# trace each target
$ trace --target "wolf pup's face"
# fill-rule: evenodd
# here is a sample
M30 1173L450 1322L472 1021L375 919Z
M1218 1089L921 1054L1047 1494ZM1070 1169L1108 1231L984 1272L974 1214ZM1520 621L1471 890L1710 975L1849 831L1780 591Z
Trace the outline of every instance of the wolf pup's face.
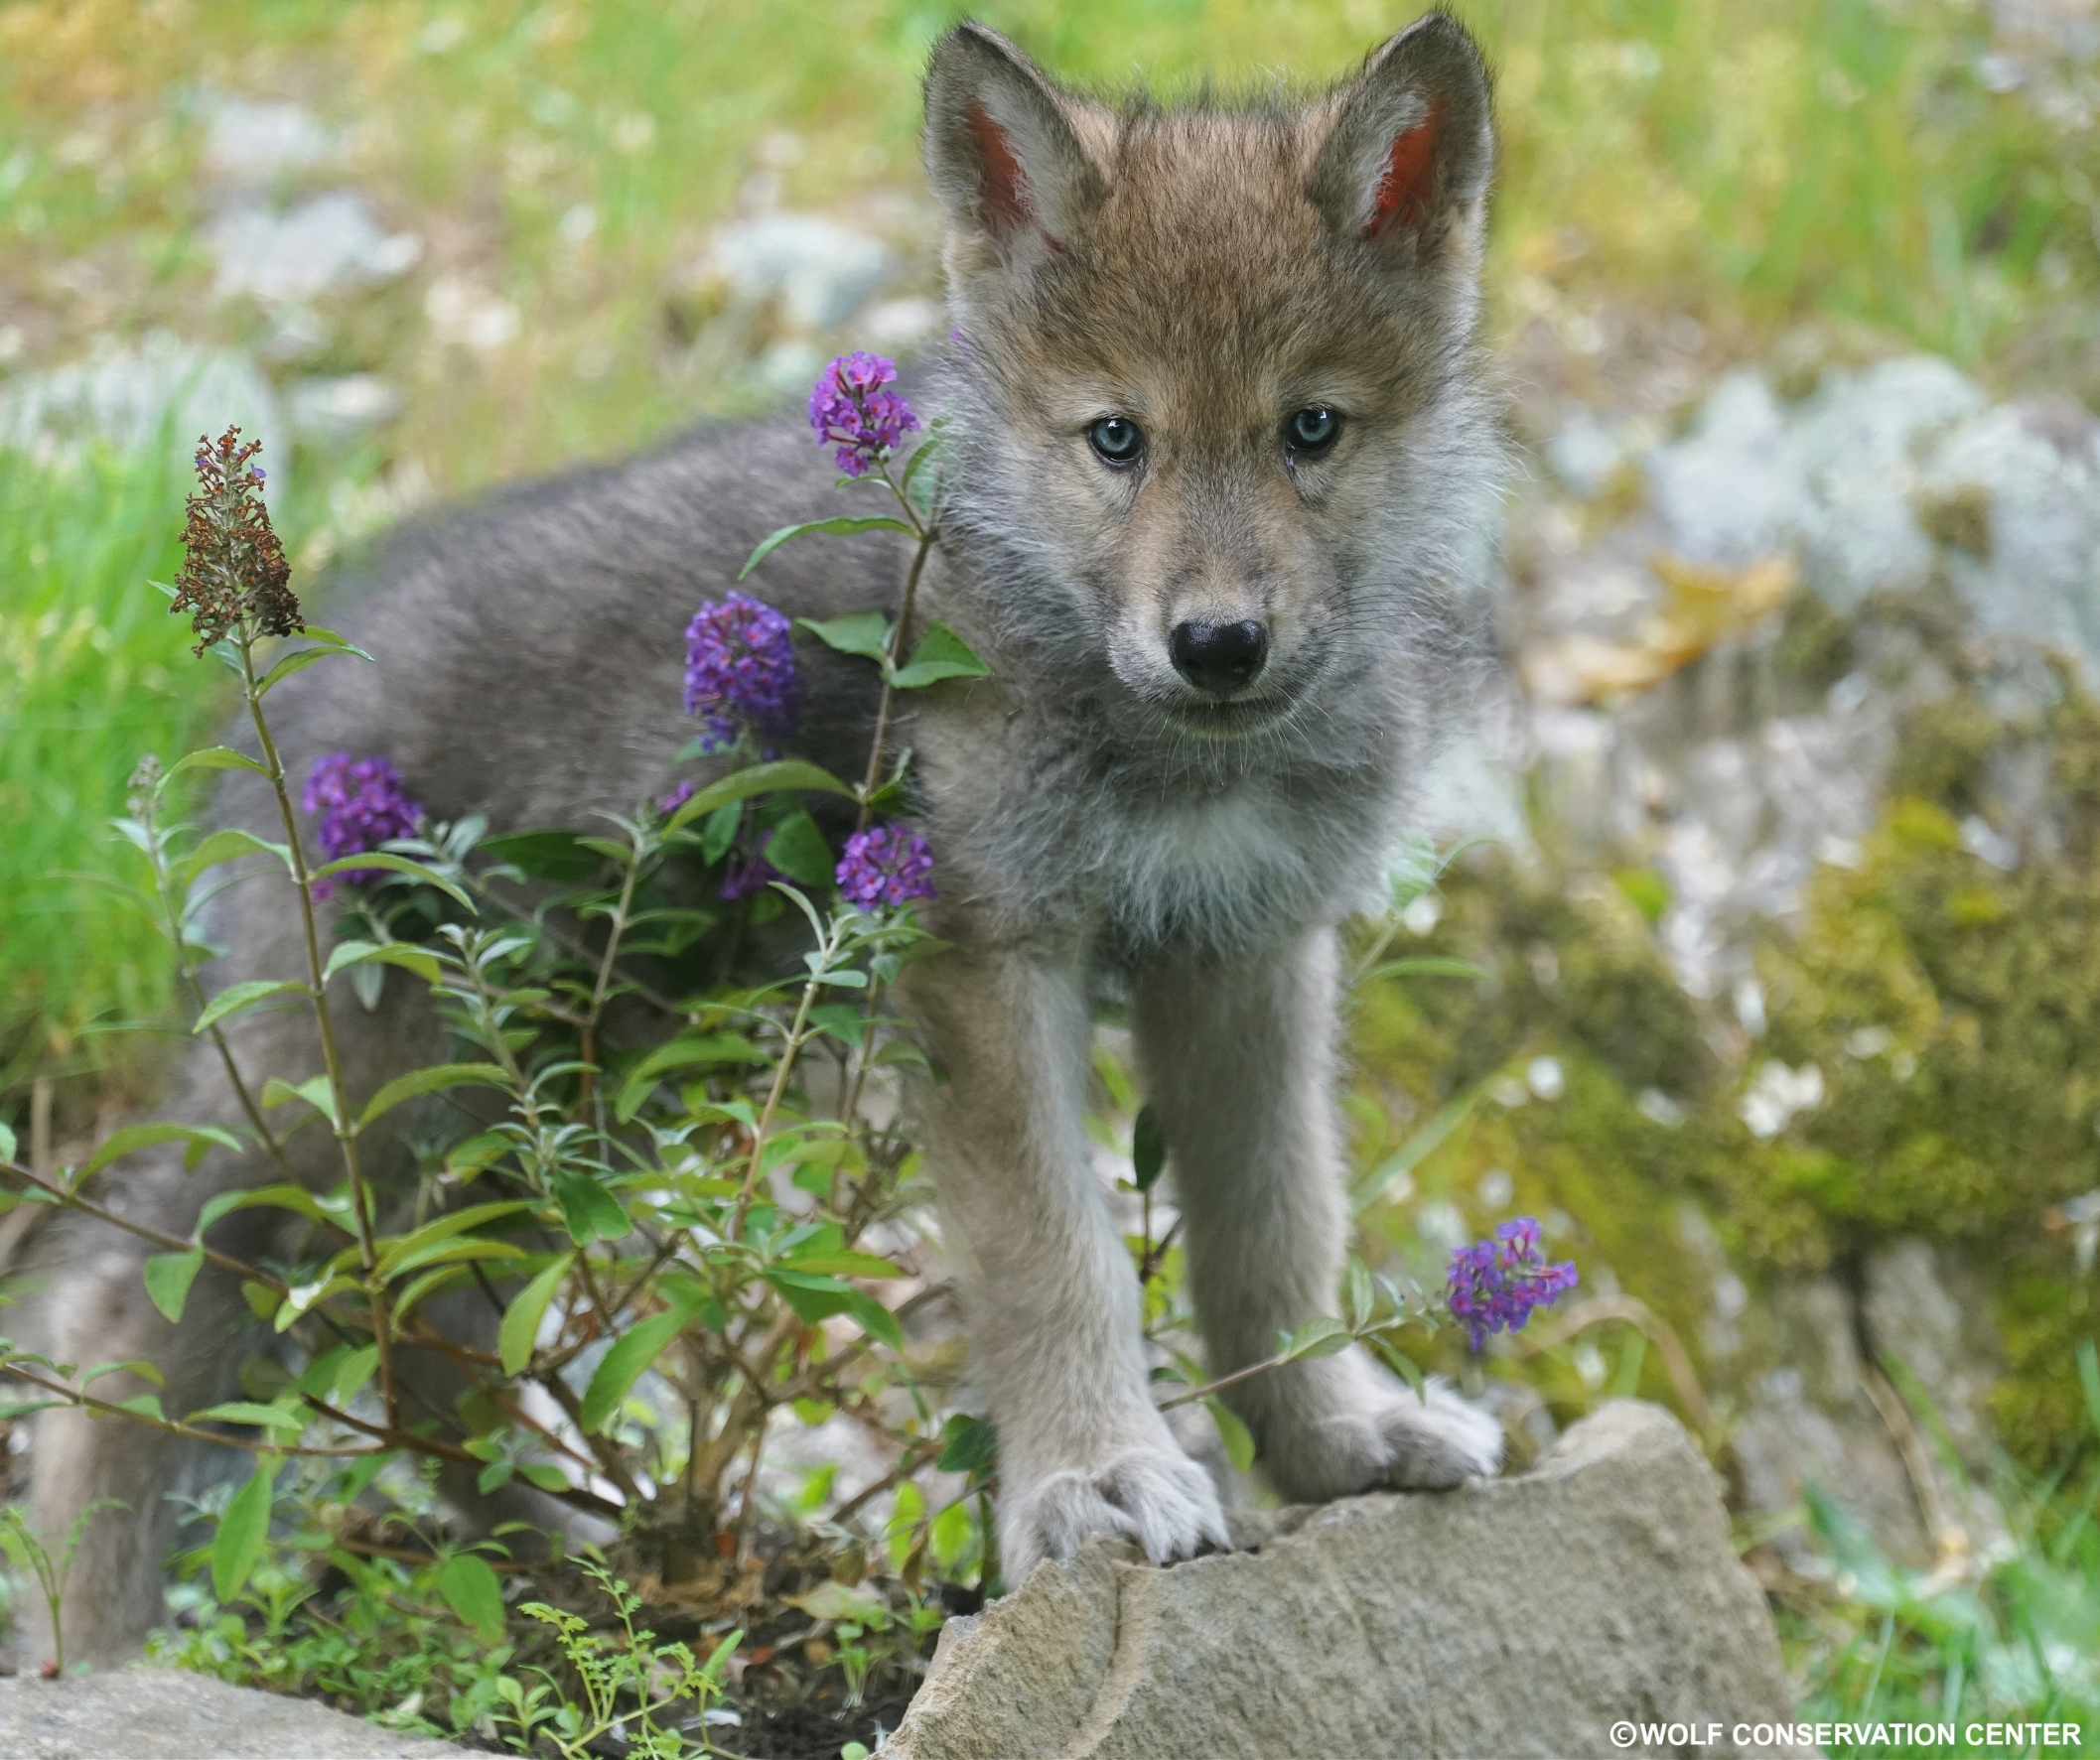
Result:
M1409 626L1476 509L1486 429L1470 366L1474 288L1493 146L1487 77L1465 30L1434 14L1382 46L1353 80L1310 102L1109 108L1060 90L996 34L966 23L942 41L928 73L926 155L933 186L952 216L946 257L972 462L996 488L962 502L958 516L1013 561L1001 609L1039 653L1108 665L1131 713L1179 733L1230 739L1282 723L1341 679L1404 665Z

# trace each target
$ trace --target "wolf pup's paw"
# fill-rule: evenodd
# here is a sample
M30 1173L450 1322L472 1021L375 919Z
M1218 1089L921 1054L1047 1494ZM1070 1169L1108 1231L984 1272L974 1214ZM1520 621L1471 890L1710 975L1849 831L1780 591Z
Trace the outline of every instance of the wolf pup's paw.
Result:
M1327 1360L1336 1365L1325 1389L1324 1413L1269 1426L1261 1458L1267 1477L1288 1501L1318 1502L1382 1489L1448 1489L1497 1470L1503 1448L1500 1428L1494 1420L1465 1402L1439 1379L1430 1379L1425 1398L1398 1388L1345 1357Z
M1450 1489L1472 1477L1490 1475L1498 1468L1504 1447L1500 1423L1454 1393L1441 1380L1430 1381L1426 1398L1404 1391L1375 1415L1377 1433L1388 1454L1376 1483L1391 1489Z
M1010 1498L1001 1526L1005 1576L1010 1586L1018 1586L1044 1557L1070 1560L1091 1533L1132 1542L1156 1564L1191 1557L1203 1549L1230 1546L1220 1506L1207 1473L1178 1449L1137 1447L1115 1455L1098 1467L1055 1471Z

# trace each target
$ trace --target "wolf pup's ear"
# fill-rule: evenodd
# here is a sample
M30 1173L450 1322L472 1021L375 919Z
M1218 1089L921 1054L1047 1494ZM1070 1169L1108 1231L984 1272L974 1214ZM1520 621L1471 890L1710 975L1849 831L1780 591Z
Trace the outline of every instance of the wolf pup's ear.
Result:
M1077 136L1084 108L1056 88L1012 43L976 22L966 21L949 32L933 51L926 78L924 156L931 187L962 236L991 246L996 263L1012 269L1058 251L1103 193L1102 175Z
M1444 13L1428 14L1370 54L1359 76L1336 90L1330 101L1330 126L1314 159L1309 194L1332 227L1344 236L1362 241L1392 267L1444 268L1468 279L1476 267L1494 152L1489 81L1480 52L1465 28Z

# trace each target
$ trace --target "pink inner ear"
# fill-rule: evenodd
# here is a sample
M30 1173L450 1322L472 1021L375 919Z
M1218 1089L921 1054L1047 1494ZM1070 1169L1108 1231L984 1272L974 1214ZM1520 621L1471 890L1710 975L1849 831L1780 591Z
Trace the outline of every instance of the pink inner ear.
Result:
M989 115L981 104L972 104L967 113L982 161L982 198L987 214L995 222L1010 229L1021 227L1032 217L1033 207L1029 195L1026 177L1013 153L1004 130Z
M1436 138L1441 125L1444 102L1442 94L1433 94L1425 119L1395 138L1362 234L1366 240L1375 238L1395 216L1403 227L1414 228L1426 214L1434 183Z

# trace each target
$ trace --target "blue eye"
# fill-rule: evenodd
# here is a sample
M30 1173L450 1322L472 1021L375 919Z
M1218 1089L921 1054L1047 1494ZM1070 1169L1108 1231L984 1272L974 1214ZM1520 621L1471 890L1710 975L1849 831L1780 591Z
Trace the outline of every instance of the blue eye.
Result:
M1340 415L1326 405L1303 408L1292 415L1286 425L1287 448L1296 457L1317 457L1330 450L1338 438L1342 424Z
M1087 431L1088 442L1102 462L1113 467L1126 467L1138 461L1142 454L1144 442L1143 434L1136 424L1121 416L1108 416L1094 422Z

